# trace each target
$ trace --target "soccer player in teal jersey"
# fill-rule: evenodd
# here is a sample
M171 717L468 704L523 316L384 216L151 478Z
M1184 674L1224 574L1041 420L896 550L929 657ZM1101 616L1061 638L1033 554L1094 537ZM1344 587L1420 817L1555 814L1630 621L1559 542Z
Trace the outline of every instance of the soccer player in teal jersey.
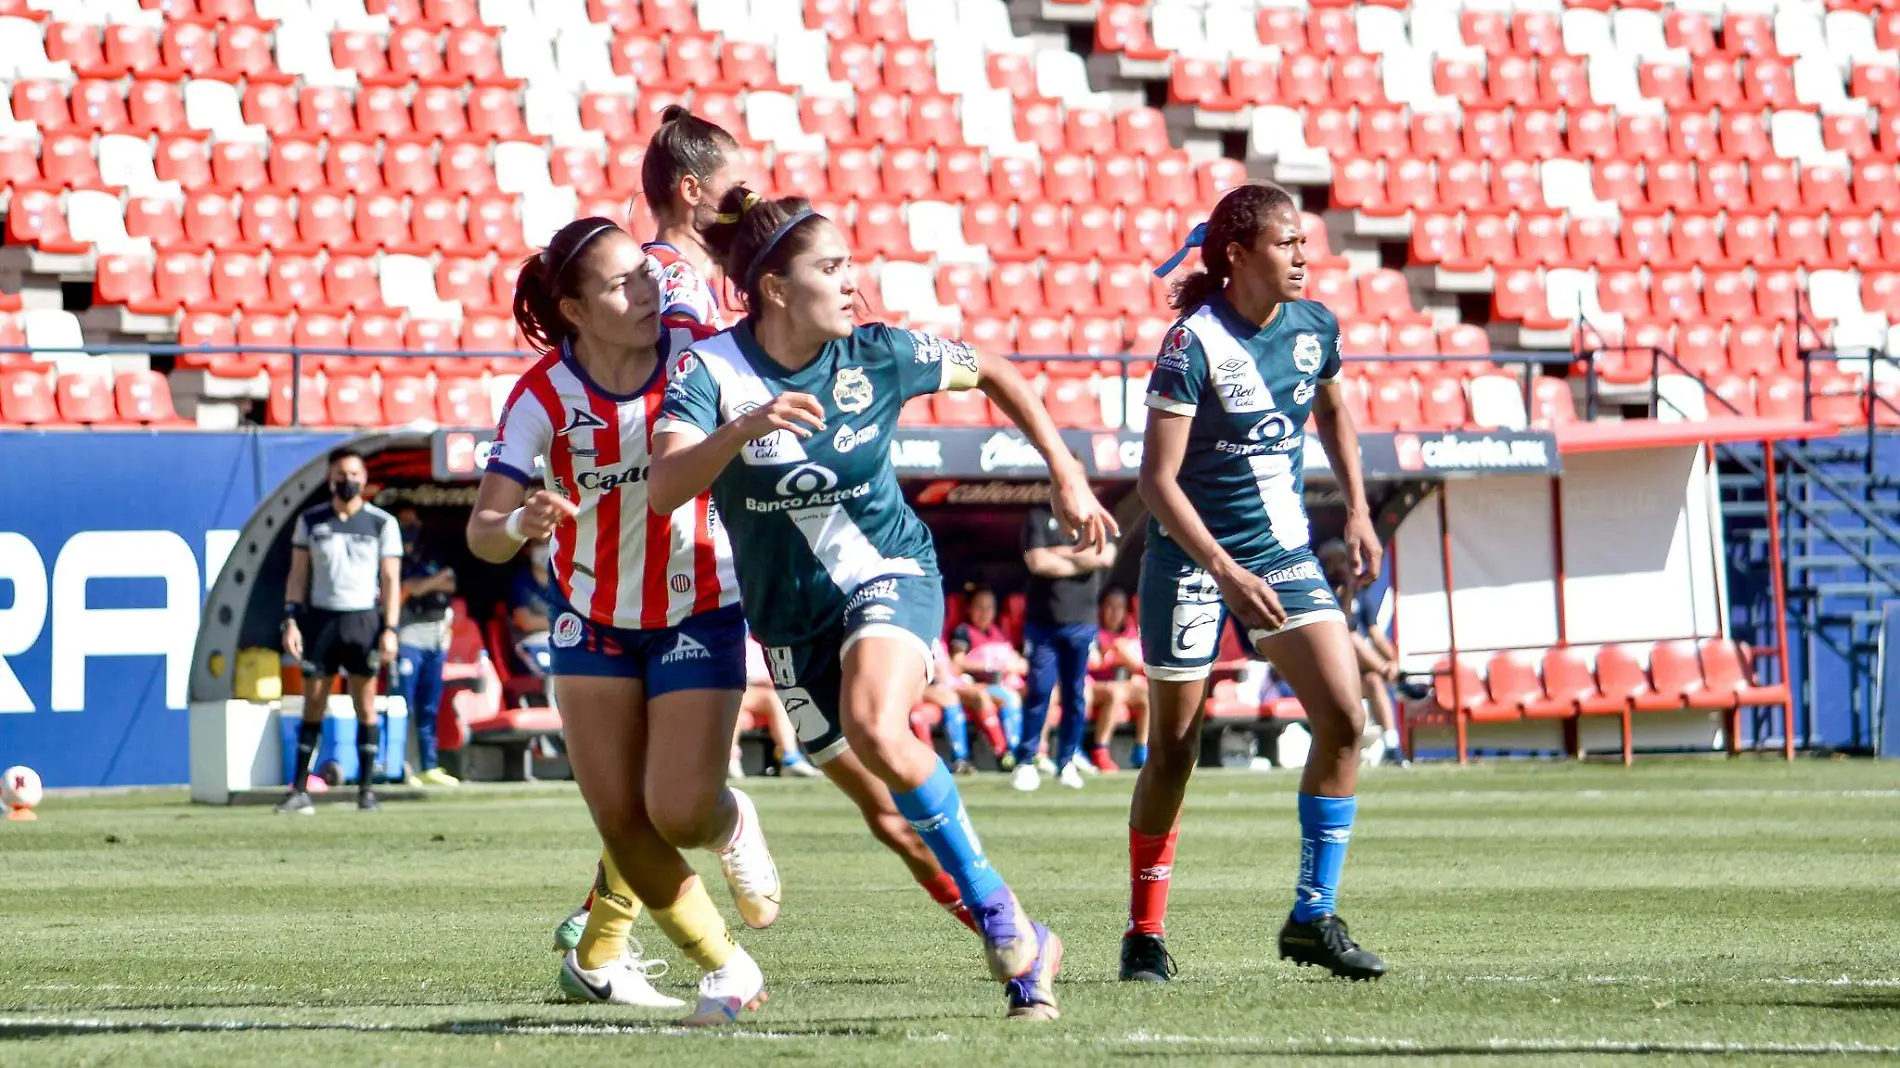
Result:
M1297 800L1303 849L1293 909L1279 936L1280 956L1355 979L1379 978L1385 963L1352 941L1333 907L1354 817L1358 742L1364 719L1357 662L1344 616L1313 553L1302 497L1303 428L1310 412L1347 504L1345 539L1362 583L1378 572L1381 549L1370 521L1358 459L1356 431L1340 396L1337 318L1321 304L1302 299L1306 264L1299 212L1286 190L1255 183L1229 191L1187 244L1200 247L1205 268L1176 283L1173 302L1181 317L1165 337L1151 381L1139 490L1152 515L1139 589L1140 628L1152 710L1149 759L1138 777L1130 813L1131 907L1122 947L1121 979L1164 982L1174 970L1162 934L1180 807L1199 748L1208 676L1230 611L1245 627L1249 642L1291 685L1305 709L1314 738ZM1156 273L1166 274L1187 254L1185 249Z
M1098 548L1118 532L1036 397L1007 360L923 333L854 323L857 293L849 249L839 229L799 198L766 201L739 187L721 204L721 220L705 236L727 277L737 282L750 317L732 329L696 344L675 363L656 432L649 490L658 509L710 488L734 546L743 604L783 699L813 760L822 762L848 746L894 794L895 802L955 881L981 929L992 974L1005 984L1010 1017L1053 1020L1061 943L1046 927L1031 921L989 861L964 809L949 768L909 730L908 715L929 678L943 617L942 584L930 532L903 499L888 452L905 401L943 390L981 388L1024 432L1049 461L1054 511L1067 529Z

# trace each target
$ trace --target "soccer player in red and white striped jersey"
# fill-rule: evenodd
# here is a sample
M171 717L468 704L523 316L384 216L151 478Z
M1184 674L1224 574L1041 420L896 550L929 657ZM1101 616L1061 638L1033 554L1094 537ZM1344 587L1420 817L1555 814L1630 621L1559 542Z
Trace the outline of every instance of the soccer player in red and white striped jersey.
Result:
M656 266L636 241L609 220L588 217L565 226L521 271L514 311L525 338L545 355L519 382L506 407L468 530L471 549L483 559L506 563L528 539L551 539L551 675L575 776L606 846L596 895L617 901L627 924L642 901L671 941L705 970L691 1024L725 1023L764 999L764 975L732 937L680 849L701 847L716 852L742 918L752 927L767 927L778 915L779 879L749 798L725 785L725 754L745 687L744 622L725 533L703 495L663 514L650 509L647 488L651 432L666 384L664 368L673 333L661 324ZM617 952L615 961L564 961L563 983L596 1000L660 1007L679 1004L652 990L639 957Z

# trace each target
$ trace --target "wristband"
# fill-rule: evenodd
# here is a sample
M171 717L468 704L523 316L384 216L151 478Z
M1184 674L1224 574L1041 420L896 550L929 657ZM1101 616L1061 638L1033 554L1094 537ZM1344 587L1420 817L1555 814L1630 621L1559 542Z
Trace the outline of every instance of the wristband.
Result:
M505 524L505 532L513 539L519 542L524 542L529 539L522 527L525 516L525 505L514 510L508 515Z
M284 618L287 622L295 620L304 606L295 602L286 602L284 605Z

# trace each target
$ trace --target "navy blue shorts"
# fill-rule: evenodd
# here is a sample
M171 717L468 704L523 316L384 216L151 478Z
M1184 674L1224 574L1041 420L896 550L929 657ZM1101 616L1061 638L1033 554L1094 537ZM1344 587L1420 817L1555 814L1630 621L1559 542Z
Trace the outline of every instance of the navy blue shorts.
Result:
M787 646L765 646L766 661L775 687L797 731L801 745L816 764L825 763L847 749L841 719L842 662L847 649L858 640L870 637L892 637L914 645L928 676L935 663L930 643L942 633L944 606L941 579L935 574L920 576L895 576L871 580L850 594L840 622L811 641Z
M743 691L747 685L745 642L747 633L742 608L736 604L685 618L678 626L651 630L636 630L601 625L559 604L549 635L552 675L629 678L644 681L648 699L674 692L698 689Z
M1214 578L1196 565L1170 562L1151 550L1144 556L1138 591L1139 625L1147 678L1160 681L1189 681L1207 678L1216 658L1222 629L1230 616ZM1288 617L1277 631L1249 630L1245 636L1250 646L1274 634L1323 621L1346 621L1314 555L1304 547L1265 564L1248 567L1272 587Z

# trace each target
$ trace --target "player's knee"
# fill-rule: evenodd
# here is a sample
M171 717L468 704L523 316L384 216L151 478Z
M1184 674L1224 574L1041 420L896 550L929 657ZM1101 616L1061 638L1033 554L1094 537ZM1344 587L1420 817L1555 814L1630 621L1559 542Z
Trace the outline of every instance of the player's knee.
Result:
M666 790L649 797L647 802L648 816L654 829L670 844L684 849L699 846L709 839L711 826L718 814L723 788L716 790Z
M1151 738L1147 762L1143 770L1144 774L1150 771L1167 779L1184 781L1191 774L1199 756L1200 745L1198 736Z

